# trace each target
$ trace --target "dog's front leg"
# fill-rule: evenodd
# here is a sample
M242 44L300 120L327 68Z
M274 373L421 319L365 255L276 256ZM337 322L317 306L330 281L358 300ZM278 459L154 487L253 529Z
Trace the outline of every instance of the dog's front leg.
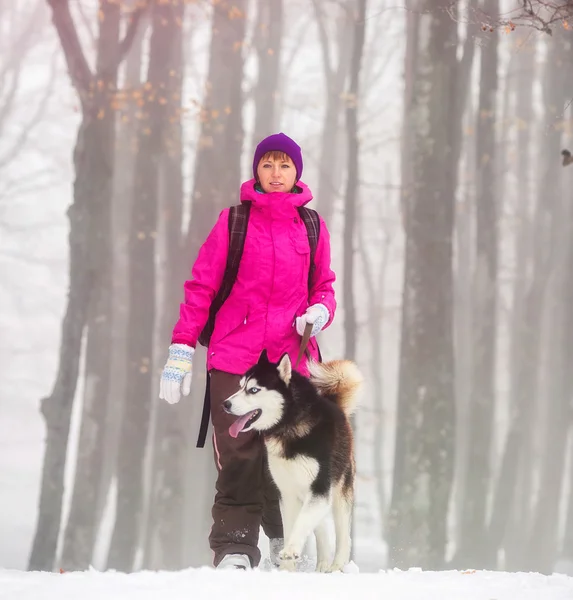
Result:
M296 517L291 533L285 540L285 546L280 555L281 561L295 561L300 558L305 541L313 531L317 528L319 524L326 516L330 510L331 500L329 496L316 496L311 493L309 493Z
M329 569L331 564L330 547L328 526L328 522L325 516L315 529L316 547L317 558L316 571L319 572L327 572Z
M283 534L286 548L286 541L290 539L296 518L301 508L302 503L298 497L293 493L283 489L281 492L281 499L280 503L283 526ZM295 571L296 565L296 558L285 558L284 550L279 553L279 557L281 561L280 568L283 570Z

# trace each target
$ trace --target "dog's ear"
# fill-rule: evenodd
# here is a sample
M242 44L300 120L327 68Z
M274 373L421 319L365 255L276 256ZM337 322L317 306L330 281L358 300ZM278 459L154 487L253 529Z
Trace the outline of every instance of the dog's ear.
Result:
M263 349L260 355L258 360L258 364L262 364L269 363L269 361L267 351L266 349Z
M288 386L290 382L292 375L292 366L290 358L288 353L284 353L279 362L278 366L278 370L279 376L284 383Z

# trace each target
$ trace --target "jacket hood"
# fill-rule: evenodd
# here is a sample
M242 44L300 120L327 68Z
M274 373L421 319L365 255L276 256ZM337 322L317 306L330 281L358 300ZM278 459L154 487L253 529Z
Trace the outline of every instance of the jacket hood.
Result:
M295 208L305 205L311 201L313 197L309 187L300 180L296 183L296 187L300 190L299 193L283 192L262 193L255 190L256 179L253 178L243 183L240 190L240 198L241 202L252 202L254 206L264 207L273 205L284 206L291 206Z

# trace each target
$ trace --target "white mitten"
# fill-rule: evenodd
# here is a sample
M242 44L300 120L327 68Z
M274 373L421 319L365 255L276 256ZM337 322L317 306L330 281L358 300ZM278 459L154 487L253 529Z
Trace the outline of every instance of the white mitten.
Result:
M171 344L169 347L169 356L161 376L159 397L171 404L179 402L181 395L181 390L185 396L189 395L191 387L192 367L192 359L195 349L190 346L183 344Z
M309 307L304 314L296 318L296 329L298 334L302 336L307 323L314 324L311 333L311 337L317 335L328 321L330 315L326 306L319 303Z

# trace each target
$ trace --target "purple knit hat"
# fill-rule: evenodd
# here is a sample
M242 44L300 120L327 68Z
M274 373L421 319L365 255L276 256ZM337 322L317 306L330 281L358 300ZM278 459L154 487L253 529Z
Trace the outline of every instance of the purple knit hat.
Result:
M257 179L257 168L260 160L267 152L276 151L283 152L289 156L293 162L295 166L297 174L296 182L301 178L303 167L302 153L300 148L296 142L282 132L280 133L271 135L263 139L258 145L254 153L253 168L253 175Z

